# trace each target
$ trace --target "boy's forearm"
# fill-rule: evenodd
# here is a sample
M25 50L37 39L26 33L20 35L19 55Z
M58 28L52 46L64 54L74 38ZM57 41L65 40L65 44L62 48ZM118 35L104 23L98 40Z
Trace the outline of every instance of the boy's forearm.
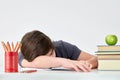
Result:
M62 63L61 63L64 59L63 58L59 58L46 56L40 56L38 57L31 62L26 61L28 60L23 60L22 65L24 67L28 67L31 68L29 67L36 68L45 68L58 67L62 66Z

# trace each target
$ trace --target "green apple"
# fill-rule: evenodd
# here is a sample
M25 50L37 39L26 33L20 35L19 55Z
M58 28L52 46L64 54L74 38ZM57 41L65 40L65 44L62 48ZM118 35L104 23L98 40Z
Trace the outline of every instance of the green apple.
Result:
M111 46L116 44L118 40L116 35L112 34L110 34L105 37L105 41L107 45L111 45Z

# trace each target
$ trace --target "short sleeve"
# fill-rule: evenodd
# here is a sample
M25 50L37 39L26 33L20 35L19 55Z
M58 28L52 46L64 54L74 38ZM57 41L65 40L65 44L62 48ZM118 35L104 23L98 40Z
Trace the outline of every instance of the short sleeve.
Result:
M22 54L20 53L22 52L19 52L18 57L18 62L21 67L22 67L21 62L22 64L22 61L24 58Z
M77 60L78 56L80 55L81 51L78 47L70 43L60 40L55 42L54 42L56 54L56 58L57 57L67 58L73 60Z
M63 44L64 47L66 51L69 58L73 60L77 60L78 56L80 55L81 51L77 46L70 43L64 41Z

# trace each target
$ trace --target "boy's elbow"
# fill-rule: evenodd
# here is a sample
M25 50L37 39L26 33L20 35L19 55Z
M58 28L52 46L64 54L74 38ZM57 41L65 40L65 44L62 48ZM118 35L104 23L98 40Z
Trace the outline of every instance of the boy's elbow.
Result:
M92 61L93 67L92 68L94 69L98 67L98 57L96 56L94 56Z

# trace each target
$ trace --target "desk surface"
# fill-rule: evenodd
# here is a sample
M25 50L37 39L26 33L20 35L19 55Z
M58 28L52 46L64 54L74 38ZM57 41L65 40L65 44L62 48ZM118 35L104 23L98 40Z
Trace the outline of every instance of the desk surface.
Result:
M103 71L93 70L90 72L79 72L64 70L53 70L47 69L45 70L41 69L37 69L37 72L31 73L23 73L17 72L19 73L3 73L5 72L0 73L0 80L120 80L120 71Z

